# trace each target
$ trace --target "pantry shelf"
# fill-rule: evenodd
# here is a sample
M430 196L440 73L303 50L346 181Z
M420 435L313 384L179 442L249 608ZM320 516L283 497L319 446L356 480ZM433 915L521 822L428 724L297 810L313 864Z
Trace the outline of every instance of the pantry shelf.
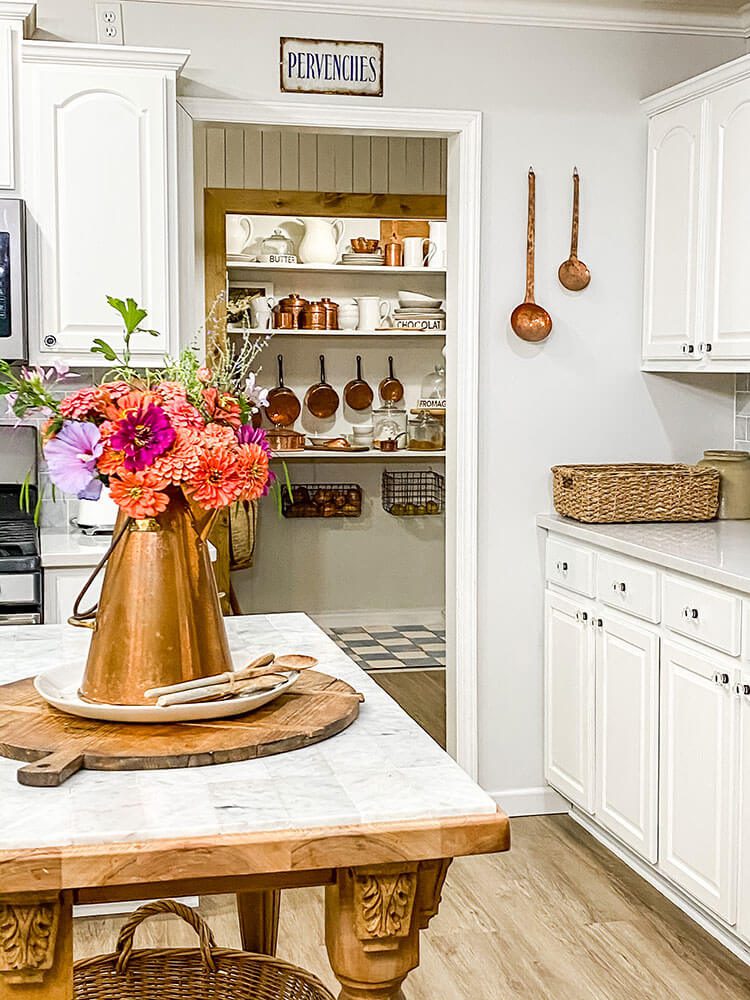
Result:
M227 270L244 270L270 272L309 272L366 273L378 273L382 275L398 276L404 274L430 276L445 276L446 272L445 268L421 267L408 267L404 266L390 267L382 265L352 265L330 264L272 264L263 262L228 259L226 263Z
M317 450L310 449L302 452L272 452L272 460L295 461L347 461L351 462L364 461L378 461L382 462L403 461L413 462L422 461L444 460L446 456L446 451L412 451L404 450L396 452L384 452L377 449L373 449L367 452L356 452Z
M419 339L427 337L446 338L446 330L423 331L390 329L380 330L290 330L275 329L259 330L234 325L230 325L226 328L228 333L241 334L251 337L277 336L304 338L328 338L332 337L343 338L404 338Z

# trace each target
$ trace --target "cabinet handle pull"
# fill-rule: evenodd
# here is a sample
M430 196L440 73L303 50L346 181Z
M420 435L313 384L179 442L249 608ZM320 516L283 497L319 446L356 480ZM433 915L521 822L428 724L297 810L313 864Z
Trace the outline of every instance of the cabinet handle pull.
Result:
M746 683L736 683L734 690L736 695L741 696L750 697L750 684Z
M627 588L625 582L615 581L612 585L614 591L616 592L625 593Z
M565 561L558 561L556 564L556 569L561 573L566 573L568 570L568 563Z
M591 624L592 628L603 628L603 620L600 618L592 617Z
M713 679L716 684L721 686L725 686L729 684L730 680L729 674L721 671L716 671L713 675Z
M576 611L576 620L583 623L587 622L589 617L587 611Z
M685 607L683 610L683 617L690 620L697 620L699 617L699 611L697 608Z
M682 352L686 354L690 354L694 353L695 349L694 345L690 344L682 344Z

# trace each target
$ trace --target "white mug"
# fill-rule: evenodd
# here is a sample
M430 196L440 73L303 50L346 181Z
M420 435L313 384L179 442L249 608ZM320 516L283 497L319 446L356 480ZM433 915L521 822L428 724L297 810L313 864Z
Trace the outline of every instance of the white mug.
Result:
M390 317L391 307L389 302L376 296L355 297L359 311L358 330L374 330L381 326Z
M435 253L428 260L428 267L445 269L447 266L447 221L431 221L429 224L430 240L435 245Z
M403 239L404 257L403 264L407 267L422 267L429 263L436 251L436 247L432 240L421 237L407 237Z

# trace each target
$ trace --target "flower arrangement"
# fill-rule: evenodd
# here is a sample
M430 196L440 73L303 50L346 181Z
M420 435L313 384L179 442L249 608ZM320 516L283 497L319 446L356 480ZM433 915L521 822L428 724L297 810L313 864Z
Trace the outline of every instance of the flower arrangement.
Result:
M13 413L20 418L31 413L45 418L41 430L44 454L53 485L80 498L96 499L105 485L121 511L135 519L155 517L169 506L171 488L178 488L202 508L211 512L242 500L251 501L267 494L275 478L269 467L270 448L263 430L252 427L252 419L266 404L265 391L257 387L251 365L262 344L249 345L236 359L221 355L213 368L201 364L194 350L185 350L176 360L168 359L163 370L141 372L131 367L131 338L137 334L154 334L141 325L148 314L133 301L108 297L109 304L120 313L124 324L124 347L121 356L107 343L97 338L92 349L115 365L98 385L81 387L59 398L55 392L71 375L64 367L23 369L17 373L6 364L0 364L0 394L5 396Z

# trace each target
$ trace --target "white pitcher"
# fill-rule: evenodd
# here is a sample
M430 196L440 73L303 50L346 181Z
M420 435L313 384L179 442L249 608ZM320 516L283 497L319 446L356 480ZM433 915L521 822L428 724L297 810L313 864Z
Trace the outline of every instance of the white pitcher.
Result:
M331 222L324 219L309 218L305 220L296 220L304 226L305 232L298 249L298 255L301 263L320 264L336 264L339 254L339 245L343 236L344 224L339 218Z
M226 251L228 255L237 256L249 253L249 248L253 238L253 226L252 221L248 216L226 215Z
M359 313L357 329L372 331L382 326L390 318L391 307L389 302L376 296L354 297Z

